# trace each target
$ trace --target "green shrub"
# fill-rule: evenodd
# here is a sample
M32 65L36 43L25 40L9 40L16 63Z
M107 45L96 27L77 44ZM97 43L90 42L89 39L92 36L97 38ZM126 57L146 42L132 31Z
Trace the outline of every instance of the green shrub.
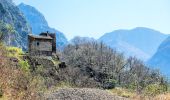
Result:
M128 89L132 90L136 90L137 86L135 82L133 82L131 83L126 85L125 87Z
M145 95L154 96L162 93L166 91L166 87L163 85L155 84L151 84L149 85L145 88L144 93Z
M28 72L30 71L30 66L27 61L19 61L19 65L23 71Z
M112 84L113 88L115 88L118 82L114 79L112 79L108 81Z
M24 54L21 48L13 47L7 47L8 55L10 57L14 57L18 59L19 60L21 60L21 56Z
M13 47L7 47L8 55L9 57L13 57L18 59L20 61L18 62L19 66L23 71L27 72L31 71L29 70L30 68L30 64L29 66L28 61L24 61L22 58L23 53L24 54L21 48Z

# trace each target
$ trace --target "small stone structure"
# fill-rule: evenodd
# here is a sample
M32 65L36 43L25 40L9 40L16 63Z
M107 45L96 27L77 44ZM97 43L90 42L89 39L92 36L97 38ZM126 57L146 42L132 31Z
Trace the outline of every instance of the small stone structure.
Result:
M28 52L30 56L52 56L52 53L56 53L56 37L55 33L53 33L55 34L51 33L45 32L47 33L42 33L39 35L35 35L29 34L28 37Z

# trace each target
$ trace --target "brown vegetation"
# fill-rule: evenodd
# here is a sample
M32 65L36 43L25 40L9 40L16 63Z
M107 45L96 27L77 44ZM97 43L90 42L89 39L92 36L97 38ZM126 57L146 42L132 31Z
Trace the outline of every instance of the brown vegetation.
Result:
M31 77L29 73L26 73L20 68L16 65L11 62L9 57L7 57L7 53L6 47L1 44L0 47L0 77L0 81L1 97L4 98L8 99L25 100L30 100L35 99L37 98L36 87L36 86L32 81Z
M17 48L0 45L0 94L1 98L9 99L24 100L34 100L39 99L43 97L44 93L53 93L61 87L68 86L74 88L85 88L83 87L90 88L111 89L110 92L115 95L136 100L149 100L149 98L153 98L155 96L155 100L159 100L160 98L167 97L165 100L169 100L167 99L170 94L164 94L167 90L167 84L164 78L160 75L159 71L150 69L139 60L134 57L130 57L127 59L120 53L116 51L111 49L102 43L92 42L80 42L76 42L72 44L67 46L61 54L61 58L59 58L65 62L62 63L52 57L50 60L47 56L46 61L42 60L39 63L34 60L30 61L26 59L22 59L23 55L22 50ZM45 63L49 61L53 65Z
M93 83L100 83L95 86L96 87L101 87L107 89L113 88L119 86L117 87L121 87L133 90L137 93L139 94L143 93L149 95L153 95L161 93L167 91L167 85L166 80L160 75L159 71L151 69L142 62L134 57L130 57L127 59L122 55L124 54L119 53L115 50L112 49L108 47L104 44L93 41L84 41L78 38L75 38L75 41L73 38L73 44L68 45L64 50L62 54L62 58L70 68L71 69L79 69L78 73L76 70L76 75L77 77L71 77L72 81L74 84L78 81L80 83L84 83L83 80L86 76L88 80L89 79L93 80ZM71 74L75 74L72 70ZM85 84L81 84L81 86L84 86ZM89 86L85 85L90 87L91 84L87 85Z

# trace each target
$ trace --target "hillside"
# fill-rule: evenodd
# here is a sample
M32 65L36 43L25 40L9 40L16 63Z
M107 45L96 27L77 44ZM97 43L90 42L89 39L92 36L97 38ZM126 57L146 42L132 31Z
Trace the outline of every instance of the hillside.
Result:
M141 27L136 28L131 30L118 30L108 33L107 33L100 38L99 41L103 41L105 43L109 46L116 49L121 52L124 52L126 56L136 56L136 57L145 61L151 57L156 51L158 47L164 39L168 37L168 35L166 35L160 32L147 28Z
M63 35L65 34L55 29L50 27L48 24L48 23L42 13L41 13L35 8L31 6L21 3L18 7L19 7L19 9L23 12L25 17L27 21L31 27L32 29L32 33L35 34L40 34L41 32L45 32L50 31L48 32L56 33L56 37L57 37L56 41L57 47L60 49L64 47L62 46L65 46L68 42L65 36Z
M157 31L150 29L141 27L130 30L119 30L108 33L103 36L98 40L87 37L80 37L78 36L72 39L69 44L63 33L49 26L43 14L33 7L22 3L18 7L10 0L0 0L0 100L55 100L53 99L61 100L161 100L165 98L169 100L170 97L168 80L156 70L151 68L139 59L147 60L156 50L158 46L167 36ZM169 66L170 37L168 37L159 47L157 52L150 61L157 65L160 63L161 71L165 71ZM43 31L47 31L56 33L57 48L61 50L55 51L56 47L52 44L56 43L51 34L41 34L41 36L33 38L29 38L29 45L27 45L27 37L29 33L37 35ZM129 56L137 56L135 57L127 57Z
M60 79L59 81L60 75L60 70L59 72L61 62L57 59L57 56L49 57L32 57L25 54L20 48L14 47L4 46L1 42L0 45L0 93L0 100L40 100L41 96L45 94L44 93L48 91L48 89L54 87L55 85L60 83Z
M4 33L5 33L5 37L4 40L6 44L6 45L10 45L19 47L24 49L24 51L27 47L27 34L31 32L27 22L26 21L22 13L18 8L12 1L13 0L0 0L0 18L1 24L2 26L1 25L0 31ZM7 31L7 29L6 28L8 28L9 29L12 31ZM1 28L4 26L7 27L4 29L5 28Z
M164 73L164 74L169 76L170 74L170 70L166 70L170 68L170 54L169 56L170 52L170 37L169 37L164 41L162 42L157 51L153 56L148 62L149 65L155 68L161 69L159 70Z
M1 44L0 45L0 77L0 99L4 100L12 100L10 99L19 100L47 100L51 99L68 100L79 100L83 99L88 100L110 100L114 99L119 100L124 100L133 99L135 95L136 100L146 100L141 98L135 93L139 90L142 94L141 95L153 96L166 92L166 87L165 82L159 74L153 70L149 69L136 59L132 58L127 59L128 63L126 67L121 65L126 62L122 55L110 49L102 44L93 42L89 44L89 43L74 45L69 45L62 53L65 62L61 62L56 54L51 57L45 57L41 56L33 57L24 54L21 49L14 47L7 47ZM107 69L109 71L103 71ZM119 88L115 87L119 86Z

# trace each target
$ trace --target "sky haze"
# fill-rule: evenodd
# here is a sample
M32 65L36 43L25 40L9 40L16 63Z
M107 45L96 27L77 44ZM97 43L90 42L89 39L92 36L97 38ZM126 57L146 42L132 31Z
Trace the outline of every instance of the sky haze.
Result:
M91 37L98 38L104 34L105 33L110 32L114 30L121 29L131 29L137 27L146 27L154 29L162 32L168 34L170 34L170 27L169 29L170 23L170 1L168 0L13 0L17 5L22 2L24 3L32 6L39 10L45 17L49 24L49 26L55 28L60 31L64 33L69 40L75 36L86 36Z

